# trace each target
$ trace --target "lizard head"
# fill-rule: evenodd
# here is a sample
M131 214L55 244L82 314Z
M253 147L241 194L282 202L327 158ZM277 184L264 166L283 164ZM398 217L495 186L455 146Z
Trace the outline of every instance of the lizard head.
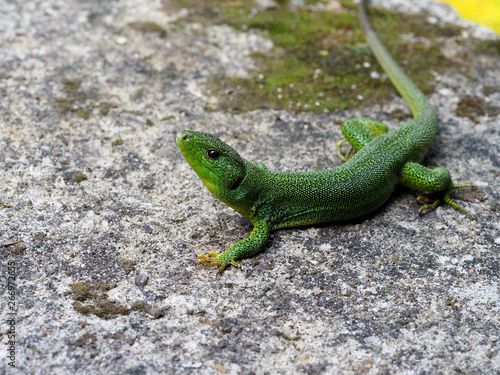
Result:
M184 130L178 133L176 137L176 142L181 152L189 164L212 194L222 201L230 205L234 204L238 194L236 190L246 176L246 166L244 161L235 150L211 134L200 132Z

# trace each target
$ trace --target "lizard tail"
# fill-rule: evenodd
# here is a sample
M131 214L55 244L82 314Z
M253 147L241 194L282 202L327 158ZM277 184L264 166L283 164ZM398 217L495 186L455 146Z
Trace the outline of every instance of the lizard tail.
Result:
M359 11L358 9L359 20L367 41L371 49L377 60L384 70L399 93L408 104L413 114L414 118L425 116L435 117L437 123L437 117L434 109L420 89L416 86L391 56L376 34L367 17L366 10L366 0L361 0L359 4Z

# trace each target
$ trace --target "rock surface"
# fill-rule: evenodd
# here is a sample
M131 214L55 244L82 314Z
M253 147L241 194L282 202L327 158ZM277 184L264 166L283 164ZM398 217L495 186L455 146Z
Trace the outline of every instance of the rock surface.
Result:
M466 55L476 66L470 75L437 76L438 86L430 98L441 118L440 131L426 162L429 166L446 166L458 182L476 182L477 190L456 192L465 200L464 205L477 215L477 222L446 205L420 218L414 193L401 188L377 214L355 222L274 232L264 253L242 262L242 269L230 268L216 279L215 270L196 267L195 255L211 251L220 252L250 233L250 224L210 195L177 150L173 137L184 128L216 133L252 162L264 162L270 170L301 170L327 168L340 164L335 153L341 122L352 117L374 117L395 127L403 121L391 119L393 110L408 110L400 98L375 108L318 115L261 110L238 115L203 110L213 99L202 90L208 76L222 71L244 76L253 66L250 53L273 46L264 36L251 32L237 32L225 26L207 27L195 23L181 29L172 25L189 11L156 0L75 1L4 1L0 5L0 96L0 243L23 241L3 248L0 255L3 298L1 313L0 374L105 374L189 374L492 373L500 368L500 207L499 203L500 131L498 111L469 118L456 115L457 103L466 98L476 98L495 107L500 99L500 62L481 55ZM15 370L10 365L8 332L15 332ZM161 30L144 31L145 21L161 26ZM9 286L16 288L10 301ZM379 0L381 6L395 1ZM454 53L452 40L448 54Z

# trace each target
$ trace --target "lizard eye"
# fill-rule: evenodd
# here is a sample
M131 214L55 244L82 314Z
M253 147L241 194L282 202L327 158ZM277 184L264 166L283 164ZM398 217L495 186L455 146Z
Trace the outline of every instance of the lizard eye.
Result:
M220 155L218 151L214 150L208 150L207 153L208 157L213 160L216 160Z

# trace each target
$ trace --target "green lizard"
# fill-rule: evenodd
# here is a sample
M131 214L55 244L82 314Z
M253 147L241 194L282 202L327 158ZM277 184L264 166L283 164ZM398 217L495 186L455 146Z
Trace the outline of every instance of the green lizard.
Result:
M345 163L333 169L301 172L276 172L268 170L262 163L253 164L241 157L235 150L211 134L186 130L177 133L176 142L183 155L208 189L219 199L250 220L254 227L249 237L233 245L223 254L212 253L198 256L198 263L208 267L217 266L219 274L229 265L239 266L237 260L255 255L263 249L271 231L282 228L327 222L338 222L366 215L383 205L389 198L398 183L420 191L440 193L441 198L421 207L420 212L435 208L442 200L474 217L467 210L451 200L450 196L453 189L472 185L454 185L448 170L444 168L429 169L419 163L428 150L437 130L438 122L436 112L425 96L395 62L376 35L366 16L364 0L359 4L359 19L370 48L398 91L409 105L414 118L407 123L389 132L385 124L365 118L350 120L342 124L342 131L346 139L338 143L337 151ZM340 153L340 146L347 140L353 148L345 156Z

